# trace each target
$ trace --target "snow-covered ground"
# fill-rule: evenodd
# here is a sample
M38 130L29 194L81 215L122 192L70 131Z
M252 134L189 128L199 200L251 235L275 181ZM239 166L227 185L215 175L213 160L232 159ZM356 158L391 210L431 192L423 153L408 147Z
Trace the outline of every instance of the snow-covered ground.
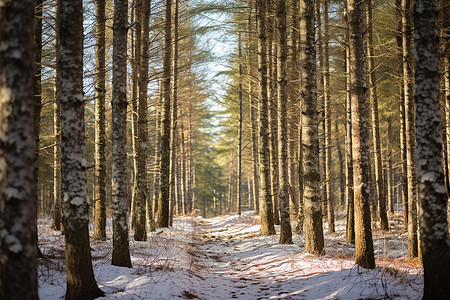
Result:
M303 252L303 236L294 235L294 245L278 245L279 236L259 237L258 219L248 212L240 216L235 215L206 219L199 217L182 217L174 219L174 228L160 230L150 234L147 242L129 242L133 268L127 268L111 266L112 243L110 239L104 242L91 240L91 244L95 277L100 287L106 294L106 299L305 299L421 299L423 286L423 269L414 261L405 261L407 247L406 235L394 230L385 236L380 232L374 233L374 244L378 266L373 270L366 270L355 265L353 259L354 247L344 243L344 220L337 220L337 233L325 234L326 255L319 257ZM46 258L39 260L39 299L63 299L65 291L64 237L49 228L50 220L39 220L39 245ZM395 221L390 226L397 227Z

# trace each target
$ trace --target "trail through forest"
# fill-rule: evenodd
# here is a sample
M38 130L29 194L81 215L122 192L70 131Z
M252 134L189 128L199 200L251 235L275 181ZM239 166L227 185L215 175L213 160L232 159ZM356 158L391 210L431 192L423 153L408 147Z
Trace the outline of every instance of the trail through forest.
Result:
M265 237L259 236L259 219L247 211L242 216L232 215L208 219L197 217L174 218L174 228L160 230L149 235L149 239L144 242L130 241L131 256L133 269L110 266L111 252L111 241L91 241L94 270L98 284L106 294L106 299L309 299L414 299L421 298L423 284L422 269L413 263L404 261L406 238L405 234L392 234L375 237L375 245L378 267L373 270L365 270L355 265L353 257L354 247L343 243L343 220L337 222L338 233L325 236L326 255L319 257L303 252L304 241L302 236L294 235L294 245L278 245L279 235ZM46 258L40 261L39 271L40 289L40 299L62 299L65 291L64 242L63 236L50 229L48 222L40 220L40 245ZM107 236L111 234L110 226Z

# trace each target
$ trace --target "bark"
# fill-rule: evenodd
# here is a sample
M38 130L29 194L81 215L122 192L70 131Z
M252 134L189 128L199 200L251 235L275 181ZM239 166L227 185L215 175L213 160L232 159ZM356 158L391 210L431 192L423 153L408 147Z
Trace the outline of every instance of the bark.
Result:
M89 199L87 187L85 149L84 116L84 106L82 77L83 73L83 9L81 0L60 0L60 30L61 34L59 52L60 58L59 62L60 76L61 102L61 166L62 188L64 203L64 223L67 283L66 299L92 299L104 295L95 282L90 251L88 225L89 227Z
M287 106L287 57L288 53L287 44L286 21L286 0L278 0L276 9L278 30L278 45L279 51L277 59L278 75L277 79L278 83L277 87L278 105L280 114L278 143L280 158L279 170L280 178L279 200L280 210L280 244L292 244L292 232L290 220L289 189L289 168L288 145L288 129Z
M34 179L36 142L35 138L34 91L34 71L35 57L33 35L34 9L35 5L32 0L0 3L0 70L0 209L0 299L38 299L37 266L36 199Z
M387 161L387 172L388 194L388 212L391 214L395 213L394 212L395 195L394 190L394 174L392 158L392 149L391 142L392 138L391 134L392 130L392 121L391 117L388 117L387 124L387 144L386 148L387 154L386 153Z
M60 72L58 64L60 58L58 49L60 44L60 27L59 23L60 15L59 1L55 8L55 18L56 22L55 31L55 36L56 58L55 56L56 65L54 70L55 78L54 94L53 113L53 131L55 142L53 149L53 200L52 215L53 217L52 228L56 230L61 230L62 221L61 198L61 130L61 112L60 103L61 99L60 86Z
M126 68L127 30L128 0L114 0L114 7L113 44L113 67L112 107L112 152L111 156L112 164L112 206L113 228L113 241L112 264L118 266L131 267L131 263L129 249L127 210L127 183L126 164L127 160L126 145L126 119L127 109L126 86Z
M170 181L169 226L172 226L173 222L173 216L177 199L176 185L177 163L177 153L179 149L178 140L178 64L178 5L178 0L174 0L173 12L172 13L173 21L171 25L172 29L173 44L172 61L172 79L171 84L172 102L171 106L172 110L171 122L172 122L171 134L170 161Z
M272 199L270 191L271 184L269 155L269 124L268 115L269 109L268 107L269 101L267 93L267 80L268 76L267 71L267 38L266 34L267 0L258 0L256 4L257 6L257 23L258 45L258 57L259 79L259 85L260 89L259 94L260 107L259 116L259 124L260 146L259 150L260 162L260 206L261 228L261 235L271 235L275 234L274 222L273 217Z
M303 148L304 152L303 156L304 160L303 164L304 174L304 219L305 241L305 252L317 254L324 254L324 244L321 203L320 177L319 154L318 122L317 99L316 70L316 53L314 45L315 38L314 19L314 0L300 0L300 69L302 80L302 85L300 89L300 95L302 103L302 128Z
M171 125L171 64L172 44L171 17L172 5L171 0L166 0L165 7L165 23L164 28L165 34L163 60L163 94L162 115L161 148L160 181L160 192L158 202L158 206L157 227L160 228L169 226L170 178L170 147Z
M278 73L277 62L278 50L277 39L273 29L276 25L277 20L274 17L274 6L270 0L267 4L268 13L267 18L268 21L267 26L268 68L268 88L269 110L270 149L270 163L271 185L271 192L273 207L272 205L274 224L276 225L280 225L279 211L279 205L278 201L280 184L279 163L278 140L278 127L279 123L278 116L277 87L277 81Z
M365 83L363 33L363 6L361 2L357 0L349 0L347 4L349 24L350 48L350 66L351 80L350 91L351 101L352 123L353 159L355 221L355 255L356 263L362 267L372 270L375 266L371 227L370 208L370 186L369 169L368 130L367 131L368 122L366 118L367 105L366 100L366 92L367 88Z
M345 174L344 163L344 159L341 148L341 140L339 136L339 125L337 117L334 121L334 125L336 136L336 149L338 154L339 176L338 175L339 181L339 206L341 207L344 205L345 201Z
M366 22L368 27L367 34L367 60L369 92L369 101L371 109L372 136L374 151L374 165L377 196L378 196L380 224L382 230L388 231L389 227L386 210L386 192L384 184L381 151L380 133L378 111L377 79L374 48L373 35L373 0L367 0Z
M350 46L349 48L350 40L348 18L347 8L344 8L345 12L344 16L346 24L346 38L347 44L345 57L346 67L346 137L345 141L346 177L346 194L347 214L346 231L345 240L347 244L355 244L355 230L354 197L353 161L353 152L352 129L351 108L350 85L351 81L350 64Z
M237 214L241 216L241 211L242 191L241 187L242 183L242 133L243 127L242 129L243 123L243 90L242 85L243 77L242 79L243 73L242 59L241 40L241 32L238 32L238 48L239 70L239 85L238 89L239 107L239 121L238 144L238 166L237 187L238 191L237 194Z
M106 88L105 51L105 24L106 20L105 11L105 0L96 0L96 40L95 53L96 57L95 86L95 173L94 177L95 187L94 212L94 235L95 239L106 240L106 164L105 149L106 145L105 134L105 100Z
M423 299L450 299L450 267L450 246L448 230L448 209L442 158L442 140L440 111L439 84L440 77L439 70L439 36L437 26L437 1L414 0L415 50L415 87L417 155L418 181L420 224L420 232L424 271L424 292Z
M407 171L408 189L408 257L411 258L417 257L418 253L417 222L417 182L416 159L416 155L415 134L414 130L415 126L415 111L413 85L413 51L412 28L411 0L402 0L402 11L403 63L403 83L405 107L405 120L406 142Z
M323 1L324 28L322 40L323 46L323 56L324 61L323 78L324 93L323 97L324 101L324 128L325 126L324 135L325 135L324 142L324 154L325 172L324 176L327 206L327 210L328 228L329 232L335 232L334 202L333 191L333 186L332 177L333 179L331 156L332 151L331 138L331 112L330 103L331 99L330 94L330 76L329 69L330 71L329 60L329 40L328 3L327 1Z
M304 160L303 149L303 130L302 121L300 118L298 128L299 132L298 137L299 135L298 152L298 182L299 198L297 220L297 224L295 228L295 233L300 234L304 233L304 169L303 164ZM303 104L300 101L299 106L300 114L302 111ZM300 116L301 119L301 113ZM301 84L302 86L302 81Z

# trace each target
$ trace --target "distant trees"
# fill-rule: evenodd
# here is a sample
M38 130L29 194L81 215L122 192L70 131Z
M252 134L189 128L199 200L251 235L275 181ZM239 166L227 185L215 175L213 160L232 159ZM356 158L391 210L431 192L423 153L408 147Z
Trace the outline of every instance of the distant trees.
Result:
M0 207L0 299L38 299L37 269L35 180L34 176L35 164L35 120L34 111L33 82L35 57L33 48L34 22L34 1L26 0L12 3L0 2L0 70Z

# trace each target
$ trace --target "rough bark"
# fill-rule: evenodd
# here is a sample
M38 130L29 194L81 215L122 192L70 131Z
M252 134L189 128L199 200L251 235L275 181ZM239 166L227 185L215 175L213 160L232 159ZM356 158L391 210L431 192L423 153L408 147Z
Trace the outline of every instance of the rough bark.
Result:
M354 197L353 161L353 152L352 129L351 108L350 85L351 80L350 65L350 48L349 46L350 40L347 8L345 8L344 18L346 23L346 29L345 33L347 45L345 50L346 74L346 107L345 105L346 113L346 130L345 149L346 171L346 197L347 213L346 232L345 239L346 243L353 244L355 243L355 230Z
M67 286L65 299L92 299L104 295L95 282L90 251L88 225L89 227L89 198L87 188L85 149L84 116L84 106L82 76L83 72L83 15L82 0L60 0L60 36L59 59L61 99L61 166L62 188L64 203L64 222Z
M269 120L268 116L269 108L269 101L267 93L267 80L268 76L267 71L267 38L266 34L267 0L258 0L256 4L257 6L257 23L258 47L259 89L260 87L259 96L260 107L259 114L259 124L260 146L259 150L260 164L260 206L261 228L261 235L271 235L275 234L273 215L272 200L270 188L271 187L270 180L269 141Z
M415 89L416 123L418 190L420 207L419 211L420 217L420 232L424 271L424 292L423 299L450 299L450 267L450 247L448 227L448 209L442 158L442 140L440 111L439 82L440 78L439 69L439 36L437 26L437 1L414 0L415 50Z
M172 44L171 17L172 5L171 0L166 0L165 7L165 21L164 30L165 34L164 41L163 66L163 93L162 116L161 147L160 180L160 192L158 202L157 228L169 226L170 178L170 147L171 125L171 64Z
M112 107L112 177L112 206L113 228L113 241L112 264L118 266L131 267L129 248L127 209L127 182L126 165L127 161L126 144L126 119L127 109L126 86L126 68L127 30L128 0L114 0L114 7L113 44L113 68Z
M278 143L280 158L279 168L280 180L279 194L280 220L280 244L292 244L292 232L290 220L289 185L289 168L288 145L288 137L287 96L287 57L288 53L287 44L286 19L286 0L278 0L276 9L278 36L278 45L279 51L277 59L278 60L277 67L278 67L277 90L279 113L280 116L278 132Z
M411 0L402 0L402 35L403 41L402 45L403 55L403 84L405 107L405 120L406 142L407 173L408 187L408 257L411 258L417 257L418 253L417 224L417 178L416 161L415 128L415 112L413 84L413 57L412 22L412 5Z
M96 59L95 82L95 171L94 175L95 189L95 198L93 203L94 209L94 238L102 240L106 240L106 164L105 149L106 145L105 134L105 100L106 88L105 51L105 24L106 20L105 11L105 0L96 0L96 40L95 51Z
M327 206L327 212L328 228L329 232L335 232L334 202L333 189L333 181L331 154L332 153L331 132L331 107L330 103L331 99L330 82L329 43L329 33L328 10L328 1L322 1L323 6L324 26L322 41L323 47L324 70L323 68L323 84L324 90L323 94L324 102L324 120L325 124L324 135L325 135L324 142L324 155L325 171L324 175Z
M383 175L381 151L380 133L378 111L377 78L375 59L373 36L373 0L367 0L366 21L368 27L367 30L367 67L368 71L369 101L371 108L371 114L372 136L374 151L374 166L377 196L378 197L380 224L382 230L389 230L389 227L386 210L386 192L384 184Z
M243 89L242 85L243 79L242 52L241 39L241 32L238 32L238 48L239 70L239 79L238 90L239 112L239 119L238 142L238 162L237 173L238 171L237 180L237 190L238 188L237 197L237 214L241 216L241 211L242 191L241 187L242 183L242 141L243 119Z
M300 0L300 69L302 80L302 84L300 90L300 95L302 103L302 135L303 146L304 191L304 220L305 242L305 252L317 254L324 254L324 243L322 219L320 180L319 151L318 124L317 97L316 72L316 62L314 18L314 0Z
M367 88L365 83L364 60L363 29L363 3L357 0L351 0L347 2L349 26L350 46L350 63L351 83L350 87L352 122L353 160L354 190L355 220L355 259L357 264L368 269L373 269L375 265L372 236L371 227L370 206L370 184L369 171L368 128L368 122L366 118L367 105L366 100L366 92Z
M31 26L34 21L34 2L30 0L0 3L0 70L0 190L0 299L38 299L36 229L36 200L34 179L36 142L34 128L35 122L34 113L33 82L35 58L33 36L35 27Z

